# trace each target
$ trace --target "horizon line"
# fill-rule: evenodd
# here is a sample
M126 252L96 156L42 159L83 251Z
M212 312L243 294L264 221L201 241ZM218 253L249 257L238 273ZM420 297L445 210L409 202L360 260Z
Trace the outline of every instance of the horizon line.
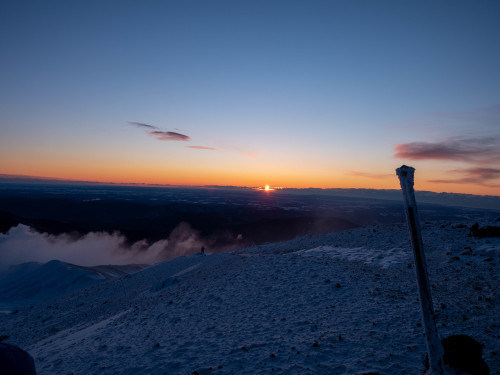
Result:
M263 186L223 185L187 185L161 184L134 182L123 182L97 181L77 180L51 177L11 174L0 174L0 183L8 179L25 179L31 181L48 182L61 183L93 185L118 186L158 187L173 188L198 188L202 189L219 188L228 188L249 189L253 190L263 188ZM390 192L401 191L398 189L357 188L355 187L347 188L338 188L332 187L324 188L311 186L306 188L290 187L271 187L274 188L278 188L278 190L318 190L325 191L330 190L345 191L349 190ZM458 193L442 191L420 190L415 191L419 193L450 194L462 196L487 197L495 197L499 199L500 195L487 195L464 193ZM19 183L19 181L13 181L9 183ZM28 181L24 181L25 183L29 183Z

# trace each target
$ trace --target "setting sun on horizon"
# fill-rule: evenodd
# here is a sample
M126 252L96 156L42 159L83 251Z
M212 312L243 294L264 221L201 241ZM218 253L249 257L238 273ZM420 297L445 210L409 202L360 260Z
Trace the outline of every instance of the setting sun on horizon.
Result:
M194 2L104 2L92 1L62 5L55 3L8 2L3 9L4 23L0 99L0 175L19 175L68 180L126 184L196 186L218 185L256 187L267 181L269 192L276 186L292 188L346 188L399 189L395 169L405 163L416 168L416 188L422 190L500 196L500 51L497 47L500 36L499 3L408 3L272 1Z

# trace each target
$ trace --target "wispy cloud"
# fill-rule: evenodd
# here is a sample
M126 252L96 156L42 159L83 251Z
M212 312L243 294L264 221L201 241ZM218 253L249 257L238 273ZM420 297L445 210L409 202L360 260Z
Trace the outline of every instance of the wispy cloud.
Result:
M457 161L465 164L464 168L449 170L443 173L442 178L429 180L427 181L432 183L461 184L474 184L492 188L496 188L500 187L500 169L496 168L500 163L500 136L490 136L492 137L472 138L454 138L436 142L417 142L395 145L395 157L411 160L430 160Z
M164 141L190 141L191 138L189 136L176 132L168 131L164 131L157 127L149 124L137 122L128 122L128 124L144 129L147 134L154 137L159 140Z
M208 150L216 150L216 148L204 146L187 146L185 147L193 149Z
M160 129L155 126L143 123L137 122L128 122L128 124L136 126L141 128L152 129Z
M395 144L394 157L414 161L424 160L446 162L450 162L456 165L455 169L442 170L439 177L427 181L434 183L459 184L471 184L497 188L500 187L500 171L498 167L500 163L500 103L492 106L455 111L427 113L427 116L439 121L432 126L457 132L457 136L433 141Z
M188 141L191 139L189 136L175 132L167 131L153 130L155 131L148 131L148 135L149 134L160 140L165 141Z
M417 142L395 145L395 157L413 160L444 160L459 161L473 163L493 163L500 162L500 137L492 137L488 138L451 139L438 142Z
M500 169L495 168L491 168L473 167L475 168L458 169L449 171L446 173L454 175L459 177L447 179L429 180L429 182L438 183L470 184L476 184L484 186L499 188L500 187L500 183L495 183L494 180L500 180Z
M191 141L191 137L187 135L178 132L170 131L165 131L156 126L149 124L138 122L127 122L131 125L143 129L145 133L161 141L182 141L186 142ZM254 158L259 157L257 153L248 151L233 147L223 147L222 146L222 150L236 152L250 158ZM216 151L220 151L221 148L217 148L206 146L194 145L190 145L185 147L187 148L201 150ZM179 130L176 127L175 130Z
M500 169L496 168L482 168L479 167L475 168L471 168L463 170L456 170L452 172L462 173L466 173L470 178L479 178L483 180L488 180L500 178Z

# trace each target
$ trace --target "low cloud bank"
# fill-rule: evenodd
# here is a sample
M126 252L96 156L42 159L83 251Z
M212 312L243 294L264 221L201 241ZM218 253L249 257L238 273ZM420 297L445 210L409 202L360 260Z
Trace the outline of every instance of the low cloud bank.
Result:
M199 252L202 246L206 246L198 232L185 223L180 223L170 234L168 238L150 244L145 240L139 241L130 246L126 245L126 238L117 231L111 234L104 232L91 232L77 239L67 234L57 235L52 235L45 233L40 233L25 225L21 224L12 228L5 234L0 234L0 265L5 266L27 262L47 262L54 259L83 266L91 266L107 264L119 265L128 264L151 264L168 259Z

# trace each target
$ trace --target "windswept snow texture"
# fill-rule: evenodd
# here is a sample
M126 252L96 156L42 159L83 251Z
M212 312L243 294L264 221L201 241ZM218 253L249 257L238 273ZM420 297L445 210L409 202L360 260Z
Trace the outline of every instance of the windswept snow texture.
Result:
M7 311L6 308L12 308L24 303L30 303L39 300L45 300L83 288L105 279L112 279L126 275L137 271L145 267L144 265L110 266L83 267L54 260L47 263L43 264L33 262L12 266L0 276L0 310Z
M375 370L383 374L423 374L426 349L406 226L397 224L363 228L253 247L236 251L211 255L195 255L173 259L118 279L101 282L67 295L20 309L16 314L0 314L0 335L9 336L5 341L22 347L34 357L39 375L59 374L357 374ZM500 239L476 239L468 236L468 228L439 222L424 224L423 233L439 332L444 337L454 334L468 334L484 344L484 357L493 374L499 374L498 340L500 335L498 307Z

